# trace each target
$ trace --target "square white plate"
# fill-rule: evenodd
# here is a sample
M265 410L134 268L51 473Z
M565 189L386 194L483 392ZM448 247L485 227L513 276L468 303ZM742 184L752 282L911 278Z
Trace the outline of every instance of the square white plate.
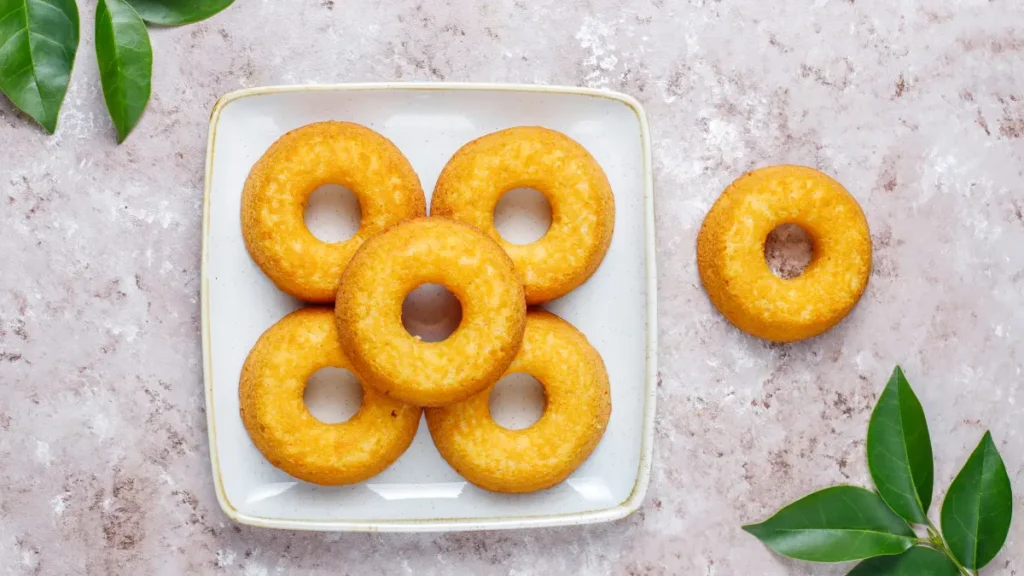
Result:
M650 142L645 114L640 104L626 95L578 88L463 84L357 84L332 86L274 87L239 91L222 97L213 111L209 136L203 225L202 304L205 385L212 466L219 503L227 515L238 522L268 527L317 530L416 531L492 529L594 523L622 518L639 507L647 489L651 465L656 382L656 294ZM540 125L564 132L589 150L605 170L615 194L616 220L612 245L598 272L582 287L545 307L577 326L602 355L610 375L613 410L606 433L594 453L566 482L546 491L522 495L500 495L478 489L461 478L436 452L423 422L410 449L383 473L363 483L345 487L322 487L298 481L270 465L253 446L239 417L238 378L245 357L262 332L301 304L278 291L248 257L239 228L240 196L248 171L266 149L285 132L306 124L331 119L362 123L392 140L412 162L429 197L440 170L458 147L475 138L506 127Z

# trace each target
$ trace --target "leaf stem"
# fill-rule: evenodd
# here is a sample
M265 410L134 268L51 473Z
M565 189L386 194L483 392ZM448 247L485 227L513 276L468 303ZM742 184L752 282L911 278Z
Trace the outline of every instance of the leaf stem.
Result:
M933 548L947 556L956 567L962 576L977 576L977 571L972 571L964 567L952 553L940 532L935 527L930 520L926 526L929 538L920 540L922 545Z

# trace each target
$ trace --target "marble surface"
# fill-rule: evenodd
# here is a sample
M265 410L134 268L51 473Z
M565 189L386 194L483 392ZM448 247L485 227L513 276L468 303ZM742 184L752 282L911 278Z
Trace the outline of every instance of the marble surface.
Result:
M807 492L835 483L868 484L863 443L869 412L894 363L903 364L928 414L936 452L937 500L986 428L992 430L1016 489L1015 521L1005 549L983 574L1018 575L1024 562L1024 95L1024 3L999 0L704 0L441 2L243 1L206 23L154 32L154 94L145 118L123 146L116 146L98 88L91 30L95 1L84 0L82 45L57 135L49 137L0 98L0 574L127 574L528 574L723 575L844 574L846 566L817 566L784 560L738 529ZM415 535L289 533L235 526L218 510L209 469L201 368L199 289L200 216L208 113L219 95L238 88L270 84L374 80L512 81L592 86L629 92L646 104L653 132L657 208L661 365L654 478L644 508L621 522L590 527L511 532ZM861 202L873 230L876 266L864 299L847 321L820 338L793 345L769 345L737 332L711 307L698 282L693 244L701 219L720 190L748 168L782 162L814 165L841 180Z

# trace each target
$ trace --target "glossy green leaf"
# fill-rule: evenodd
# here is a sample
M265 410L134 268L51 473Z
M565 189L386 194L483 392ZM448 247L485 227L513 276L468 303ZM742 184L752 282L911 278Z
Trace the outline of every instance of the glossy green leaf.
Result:
M0 88L15 105L38 122L51 134L55 131L60 108L66 93L79 41L79 16L74 0L0 0Z
M820 562L839 562L865 559L876 556L900 554L914 545L917 539L911 527L888 507L878 494L865 489L849 486L834 486L809 495L785 507L769 519L759 524L744 526L745 530L782 555L797 559Z
M892 509L909 522L920 524L928 524L927 512L931 502L933 487L934 473L932 449L925 415L921 405L900 369L897 365L872 414L867 434L867 453L870 472L879 494Z
M1012 498L1010 481L1003 462L989 432L986 432L981 441L951 485L942 506L941 521L944 536L951 551L964 566L971 569L978 569L989 563L996 555L1005 542L1011 522L1012 510Z
M144 22L130 5L123 0L99 0L96 12L96 24L95 28L96 50L105 102L118 136L118 143L122 142L138 122L148 102L151 90L152 52L147 30Z
M847 576L959 576L960 572L956 565L943 553L931 548L921 547L915 547L898 556L890 556L878 557L863 561L854 568Z
M209 18L230 6L234 0L128 0L142 19L150 23L168 26L175 26L197 22Z

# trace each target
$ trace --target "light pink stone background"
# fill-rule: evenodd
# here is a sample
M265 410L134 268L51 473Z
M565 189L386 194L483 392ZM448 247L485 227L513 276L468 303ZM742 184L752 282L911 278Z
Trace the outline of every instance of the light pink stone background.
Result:
M125 144L117 148L98 88L91 30L95 1L84 0L82 45L57 136L49 137L0 99L0 575L349 574L530 574L723 575L844 574L847 566L815 566L780 559L738 529L805 493L835 483L867 484L863 442L869 412L893 365L902 362L924 405L936 447L937 500L985 429L991 429L1014 483L1016 520L1005 549L983 574L1020 575L1024 556L1024 4L1008 0L725 0L430 2L244 0L210 21L183 28L154 30L154 95L144 119ZM272 84L381 80L511 81L593 86L628 92L646 104L653 132L658 244L661 370L654 479L644 508L621 522L593 527L476 534L392 535L290 533L235 526L217 508L209 468L201 370L199 291L200 216L208 113L219 95L238 88ZM813 165L835 176L860 200L874 232L876 267L864 300L847 321L819 339L788 346L769 345L737 332L713 309L699 286L693 244L702 217L722 188L749 168L783 162Z

